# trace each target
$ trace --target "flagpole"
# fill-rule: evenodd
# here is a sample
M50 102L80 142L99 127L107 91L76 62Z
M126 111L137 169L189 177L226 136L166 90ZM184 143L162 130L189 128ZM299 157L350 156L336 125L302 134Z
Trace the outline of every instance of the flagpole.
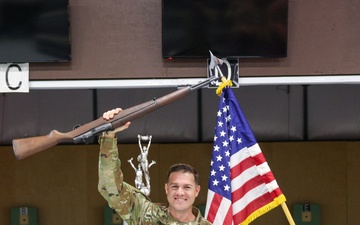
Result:
M291 215L287 206L285 202L282 202L281 205L284 212L287 218L290 225L296 225Z

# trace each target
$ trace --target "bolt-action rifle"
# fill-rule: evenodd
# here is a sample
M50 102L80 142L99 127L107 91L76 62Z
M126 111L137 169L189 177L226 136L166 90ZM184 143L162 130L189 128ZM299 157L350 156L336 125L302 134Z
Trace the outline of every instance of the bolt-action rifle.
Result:
M159 98L155 98L149 101L133 106L122 111L109 120L106 120L102 117L95 120L66 133L62 133L56 130L53 130L48 134L44 136L30 137L18 139L14 139L12 143L15 156L19 160L26 158L34 154L45 150L61 143L73 143L77 144L82 143L88 143L89 138L105 131L112 130L123 125L128 121L132 121L149 113L163 106L173 102L186 96L193 92L193 91L205 86L219 78L215 76L213 76L197 84L181 88L173 92Z

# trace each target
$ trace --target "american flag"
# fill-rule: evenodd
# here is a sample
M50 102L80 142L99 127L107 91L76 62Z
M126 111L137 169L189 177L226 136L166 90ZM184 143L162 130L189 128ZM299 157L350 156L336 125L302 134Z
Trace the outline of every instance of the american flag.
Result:
M255 219L276 207L286 200L274 177L243 113L231 89L226 87L221 95L217 115L217 122L214 139L214 143L210 171L207 200L205 212L205 218L215 225L227 225L236 224L247 225Z

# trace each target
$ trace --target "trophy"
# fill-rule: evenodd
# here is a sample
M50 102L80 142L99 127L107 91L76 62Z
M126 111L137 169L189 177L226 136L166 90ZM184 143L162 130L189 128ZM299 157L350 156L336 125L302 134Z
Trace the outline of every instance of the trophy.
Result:
M137 158L138 164L136 168L132 161L134 159L132 158L127 161L131 164L132 167L135 171L135 184L136 188L140 190L143 193L148 196L149 195L151 190L150 181L149 168L156 163L154 160L149 164L147 159L152 137L151 135L141 136L143 135L138 135L138 141L140 149L140 153ZM147 145L142 145L142 141L148 141Z

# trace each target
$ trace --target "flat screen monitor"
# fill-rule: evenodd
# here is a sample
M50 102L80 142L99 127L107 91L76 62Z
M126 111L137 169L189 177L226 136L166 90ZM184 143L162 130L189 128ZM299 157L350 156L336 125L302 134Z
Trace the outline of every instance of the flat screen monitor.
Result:
M70 31L69 12L69 4L68 0L0 0L0 63L20 63L43 62L69 62L71 58Z
M162 58L179 58L194 57L209 58L209 49L215 56L230 58L253 58L276 57L282 58L287 56L287 50L288 0L190 0L162 0Z

